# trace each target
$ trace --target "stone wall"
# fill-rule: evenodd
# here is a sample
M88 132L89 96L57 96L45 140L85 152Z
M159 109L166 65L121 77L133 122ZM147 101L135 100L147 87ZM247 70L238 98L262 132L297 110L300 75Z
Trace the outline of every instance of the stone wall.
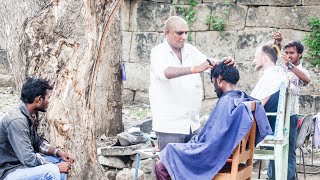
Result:
M195 21L191 24L189 29L192 35L192 39L191 43L198 47L200 51L210 57L220 58L224 56L231 56L235 58L239 66L241 77L238 88L249 93L254 87L258 79L258 74L252 65L255 49L259 44L272 40L272 32L279 31L284 35L284 43L293 40L301 40L310 30L307 24L310 16L315 16L320 17L320 0L267 0L263 1L257 0L230 0L228 4L223 0L197 0L197 4L195 7ZM148 104L149 68L149 61L151 49L158 44L163 41L163 26L166 19L172 15L179 15L179 10L175 7L180 6L186 7L189 5L182 5L184 0L125 0L121 10L123 41L123 48L122 61L124 61L126 67L127 79L124 83L124 87L123 98L126 103L135 102L140 102ZM304 104L301 110L302 114L320 110L315 104L319 104L320 89L318 88L320 84L319 70L314 68L309 68L312 81L307 87L302 88L302 96L307 95L301 99ZM222 37L218 31L213 31L209 25L206 25L206 19L208 15L224 18L226 24L224 34ZM203 77L204 91L204 100L213 102L216 97L208 75L204 73ZM310 66L307 62L305 66Z
M9 64L7 58L7 52L3 49L0 48L0 87L5 87L14 86L14 82L12 73L11 72Z

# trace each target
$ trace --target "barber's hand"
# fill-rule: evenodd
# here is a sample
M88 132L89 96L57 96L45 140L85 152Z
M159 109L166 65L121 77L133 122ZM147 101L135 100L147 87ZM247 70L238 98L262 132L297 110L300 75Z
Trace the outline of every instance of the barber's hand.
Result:
M71 164L70 164L67 162L60 162L62 163L58 163L57 165L59 169L60 173L64 173L68 174L71 169Z
M195 73L200 73L210 68L211 68L211 69L215 67L215 63L213 61L209 60L211 62L209 63L208 61L208 60L204 62L200 65L199 66L195 66Z
M287 55L283 53L279 55L281 56L280 57L283 61L286 66L288 66L290 61L289 57Z
M58 151L59 155L63 161L67 162L72 165L74 163L75 159L74 155L70 153L66 153L61 150L62 151Z
M228 56L230 57L225 57L223 60L223 62L229 66L233 66L232 65L236 67L237 69L237 66L235 61L232 57Z

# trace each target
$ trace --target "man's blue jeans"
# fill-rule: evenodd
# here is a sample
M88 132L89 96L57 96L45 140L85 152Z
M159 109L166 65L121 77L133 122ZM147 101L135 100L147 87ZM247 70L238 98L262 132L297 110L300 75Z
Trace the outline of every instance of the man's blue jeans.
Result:
M62 162L62 159L51 156L43 156L47 161L53 163L53 164L47 164L29 168L18 169L10 173L6 176L5 180L60 180L65 180L67 179L67 175L62 173L60 174L58 166L54 164Z
M287 179L290 180L296 180L296 143L297 133L298 117L297 115L293 115L291 116L290 117L290 125L289 144L288 163L288 172ZM275 168L274 161L270 161L268 169L268 173L269 179L275 180Z

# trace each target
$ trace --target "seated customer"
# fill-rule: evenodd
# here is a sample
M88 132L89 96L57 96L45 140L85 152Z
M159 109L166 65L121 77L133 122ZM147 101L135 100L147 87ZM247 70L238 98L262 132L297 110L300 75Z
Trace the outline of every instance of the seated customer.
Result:
M199 135L195 136L187 143L170 143L161 151L160 158L156 165L156 171L157 179L210 179L215 176L224 165L228 158L244 136L248 133L251 128L253 122L253 118L251 113L251 109L243 102L256 100L241 91L235 89L236 84L240 78L238 70L233 66L228 66L223 63L219 63L211 72L211 79L218 97L220 98L212 112L207 122ZM263 107L258 100L255 115L257 119L258 134L257 135L257 142L261 141L266 135L271 134L271 130Z

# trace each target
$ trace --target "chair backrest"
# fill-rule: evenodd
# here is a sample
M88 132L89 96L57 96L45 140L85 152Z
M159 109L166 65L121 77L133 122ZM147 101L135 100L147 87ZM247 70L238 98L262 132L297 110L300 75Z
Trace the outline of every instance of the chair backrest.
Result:
M300 127L299 126L298 131L296 143L296 148L298 148L304 144L306 138L310 135L312 127L313 119L314 119L314 115L313 114L309 114L305 116L304 117Z
M282 83L280 87L280 91L278 104L276 116L276 121L274 133L275 140L282 140L286 134L287 137L288 136L290 120L290 105L291 101L290 96L290 91L289 87L287 87L285 83Z
M231 164L231 168L227 165L228 168L224 168L212 179L217 180L223 180L230 179L234 180L243 179L247 179L251 177L252 176L253 160L254 149L255 145L256 133L256 119L254 115L254 121L251 128L248 133L244 136L240 142L236 147L229 159L228 158L227 163ZM255 111L256 107L256 102L252 101L250 103L251 111Z

